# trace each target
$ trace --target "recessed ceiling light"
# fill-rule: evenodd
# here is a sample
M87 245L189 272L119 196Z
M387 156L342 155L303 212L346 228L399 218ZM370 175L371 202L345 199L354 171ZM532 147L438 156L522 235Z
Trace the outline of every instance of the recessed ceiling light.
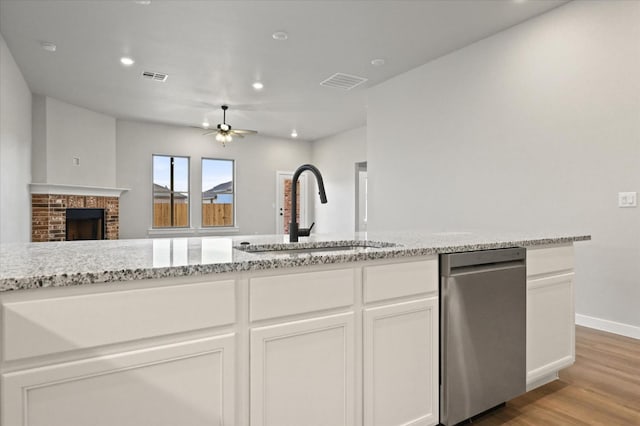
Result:
M205 121L205 122L202 123L202 127L206 129L209 128L210 124L209 123Z
M51 52L55 52L57 48L56 44L49 42L41 42L41 45L42 49Z
M263 83L257 81L253 83L252 86L255 90L262 90L264 87Z
M298 136L298 134L296 130L294 128L291 133L291 137L293 138L297 138Z
M286 32L282 31L277 31L272 34L272 38L276 40L282 41L288 39L288 35Z
M371 60L371 64L376 67L383 66L386 62L384 59L378 58L376 59Z
M130 66L134 64L135 61L131 58L127 57L121 57L120 60L121 63L126 66Z
M141 5L149 5L151 4L151 0L134 0L135 3Z

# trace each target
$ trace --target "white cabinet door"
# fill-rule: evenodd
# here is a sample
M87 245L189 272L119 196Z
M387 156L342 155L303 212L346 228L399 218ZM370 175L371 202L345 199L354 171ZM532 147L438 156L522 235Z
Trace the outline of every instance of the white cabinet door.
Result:
M251 356L250 363L251 397L251 426L342 426L353 425L355 412L354 393L355 372L354 367L354 313L336 315L251 329Z
M540 278L527 280L527 384L531 385L551 374L555 374L560 369L570 365L575 361L575 336L573 290L573 272Z
M191 426L234 425L234 376L234 334L229 334L157 347L3 374L2 379L2 426L139 426L143 425L164 426L187 425Z
M438 392L439 326L437 297L366 309L364 313L364 422L365 426L434 425L438 423L439 401Z

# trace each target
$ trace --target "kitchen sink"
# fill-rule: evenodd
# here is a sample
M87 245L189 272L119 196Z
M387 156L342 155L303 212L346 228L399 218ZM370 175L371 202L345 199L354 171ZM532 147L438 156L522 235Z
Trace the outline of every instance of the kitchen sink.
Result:
M384 242L362 241L329 241L325 242L319 242L292 244L281 243L275 244L259 244L255 245L249 244L243 244L233 247L248 253L265 254L263 253L280 254L309 254L331 252L344 252L348 251L359 252L369 249L376 249L393 247L397 247L397 244Z

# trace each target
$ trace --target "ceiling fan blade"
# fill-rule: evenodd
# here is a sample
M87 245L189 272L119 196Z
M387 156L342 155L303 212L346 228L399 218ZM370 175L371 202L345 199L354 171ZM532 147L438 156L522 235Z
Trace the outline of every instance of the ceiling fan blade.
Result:
M243 138L245 137L241 134L237 133L233 130L231 131L230 132L233 137L236 137Z
M257 134L258 132L254 130L237 129L233 129L232 131L237 134Z
M203 136L207 136L210 135L215 134L219 131L215 130L213 131L209 131L205 133L203 133Z

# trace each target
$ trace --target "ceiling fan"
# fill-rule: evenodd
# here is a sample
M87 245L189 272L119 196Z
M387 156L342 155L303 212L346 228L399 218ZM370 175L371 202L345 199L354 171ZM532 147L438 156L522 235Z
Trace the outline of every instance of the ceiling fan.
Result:
M226 123L226 112L229 107L226 105L222 105L221 107L223 111L223 123L217 125L217 129L205 133L202 135L210 135L214 134L217 141L221 142L224 147L227 143L232 141L233 136L237 136L244 139L244 135L254 134L259 133L254 130L232 129L231 125Z

